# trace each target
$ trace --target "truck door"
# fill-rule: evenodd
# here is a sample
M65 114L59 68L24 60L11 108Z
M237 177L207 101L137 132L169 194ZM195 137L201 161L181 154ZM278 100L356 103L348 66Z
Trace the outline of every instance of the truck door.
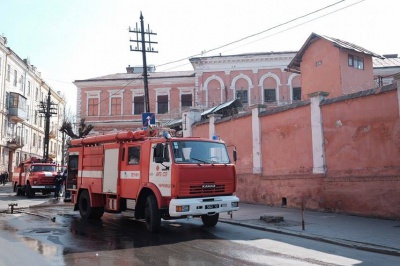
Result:
M66 182L66 186L67 190L70 189L76 189L77 187L78 172L79 154L78 152L70 152L69 155L68 162L68 166Z
M121 160L121 171L120 175L121 181L121 197L128 198L132 198L130 199L136 198L140 184L142 170L141 172L141 166L145 165L146 161L143 157L143 153L141 152L142 148L140 144L136 143L135 144L127 146L122 150L123 154Z

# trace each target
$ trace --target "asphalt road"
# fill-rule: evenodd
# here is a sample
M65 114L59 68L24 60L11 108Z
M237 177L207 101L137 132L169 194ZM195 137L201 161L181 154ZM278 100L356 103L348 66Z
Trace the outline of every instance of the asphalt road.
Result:
M155 265L360 265L400 265L400 257L374 253L292 236L257 230L240 226L223 223L219 223L215 228L203 228L201 221L197 219L162 222L162 231L158 234L152 234L147 231L143 223L126 218L118 214L105 214L101 221L86 221L81 219L78 212L73 212L72 206L55 204L54 206L22 210L18 210L13 214L0 214L0 265Z

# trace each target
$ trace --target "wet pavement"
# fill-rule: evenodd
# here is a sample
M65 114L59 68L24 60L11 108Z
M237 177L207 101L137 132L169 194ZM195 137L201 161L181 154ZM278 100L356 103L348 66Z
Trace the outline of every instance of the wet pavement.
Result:
M392 255L396 256L400 256L400 221L396 221L361 217L332 213L304 211L304 231L302 224L302 214L301 210L296 209L273 207L268 206L240 203L240 209L231 216L225 213L220 215L220 222L227 223L262 230L274 232L331 243L363 250ZM0 212L7 213L11 212L11 208L10 204L19 204L14 206L14 210L25 209L24 211L30 211L25 208L33 208L43 206L66 205L72 205L69 203L64 203L62 198L57 201L51 197L39 195L33 199L28 199L23 196L16 197L12 189L10 183L3 186L0 185ZM276 222L269 222L259 219L272 218L282 218L284 221Z

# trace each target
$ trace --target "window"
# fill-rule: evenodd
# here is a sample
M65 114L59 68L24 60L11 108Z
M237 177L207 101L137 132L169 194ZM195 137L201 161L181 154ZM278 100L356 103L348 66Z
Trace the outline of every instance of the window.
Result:
M39 91L37 87L36 86L35 93L35 101L38 101Z
M354 68L363 70L364 68L364 61L362 57L358 57L353 55L348 55L348 65Z
M38 147L41 148L42 146L42 138L43 137L39 136Z
M34 124L37 125L38 112L39 111L35 110L34 120Z
M11 67L8 63L7 68L7 81L10 82L11 71Z
M134 99L134 108L133 106L134 113L135 115L140 114L144 112L144 96L135 96Z
M22 74L20 77L20 90L24 92L22 93L25 94L24 91L24 85L23 87L24 83L24 78Z
M15 93L10 93L9 98L9 108L18 108L18 103L19 95Z
M264 89L264 102L276 102L276 90L274 89Z
M24 142L26 145L29 145L28 140L28 129L25 129Z
M187 107L191 107L192 105L192 94L182 94L181 97L181 104L182 108Z
M13 84L15 88L17 85L17 70L14 70L14 81Z
M240 99L242 103L248 103L248 91L246 90L242 90L244 89L236 91L236 99Z
M291 100L301 100L301 87L294 87L293 90L293 95L292 93L293 99Z
M89 98L88 101L88 116L97 116L99 115L98 110L98 105L99 99L97 98Z
M28 85L27 96L30 96L31 84L30 80L29 82L28 80Z
M168 95L160 95L158 96L157 97L157 106L158 114L163 114L168 113Z
M136 147L129 147L128 152L128 163L129 165L138 164L140 163L140 147L138 146L134 146Z
M115 98L111 98L111 115L121 115L121 98L117 97L119 98L113 97Z
M37 146L36 145L36 133L33 133L32 144L33 147Z

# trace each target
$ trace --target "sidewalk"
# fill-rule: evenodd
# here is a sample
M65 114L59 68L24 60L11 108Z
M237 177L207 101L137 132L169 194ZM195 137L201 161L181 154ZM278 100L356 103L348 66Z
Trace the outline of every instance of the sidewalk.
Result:
M269 206L240 203L239 205L240 209L232 214L232 218L226 214L220 214L220 222L236 224L252 228L302 237L345 246L353 247L358 249L393 255L400 256L400 221L377 219L346 215L342 214L308 211L304 211L305 230L302 230L302 219L301 210L281 207L269 207ZM260 219L261 216L283 217L284 221L277 223L268 223Z
M13 190L11 186L11 181L4 185L0 184L0 214L5 212L10 213L11 211L11 206L8 204L18 204L13 207L15 210L19 209L28 208L32 206L43 204L45 203L54 204L53 193L49 196L43 196L38 193L36 197L29 199L25 196L16 196L16 194ZM58 200L61 204L62 199Z
M304 211L305 230L302 230L302 219L301 210L295 209L240 203L240 207L239 211L233 213L232 217L225 213L220 214L220 222L227 223L263 230L291 235L351 247L359 249L398 256L400 256L400 221L396 221L377 219L359 217L333 213L328 213L308 211ZM9 182L4 186L0 185L0 212L10 212L9 203L17 203L16 209L30 207L30 205L37 205L47 203L54 204L53 197L43 197L39 196L29 200L25 197L16 197ZM268 223L260 219L261 216L283 217L283 221L276 223ZM63 204L61 198L56 204Z

